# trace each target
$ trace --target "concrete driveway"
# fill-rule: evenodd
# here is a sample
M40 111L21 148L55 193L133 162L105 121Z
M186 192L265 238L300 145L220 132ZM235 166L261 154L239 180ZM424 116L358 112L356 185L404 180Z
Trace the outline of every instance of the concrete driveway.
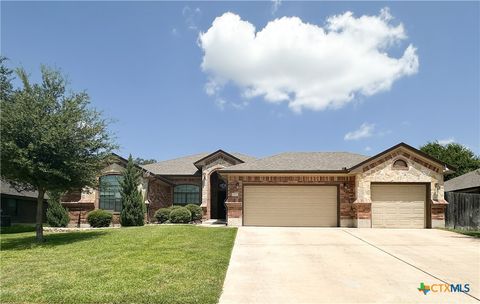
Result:
M480 240L450 232L432 229L359 229L337 228L291 228L241 227L238 232L220 301L220 303L408 303L478 303L480 298ZM429 292L425 295L417 289L422 281L425 285L455 283L470 284L470 292L466 294L461 292Z

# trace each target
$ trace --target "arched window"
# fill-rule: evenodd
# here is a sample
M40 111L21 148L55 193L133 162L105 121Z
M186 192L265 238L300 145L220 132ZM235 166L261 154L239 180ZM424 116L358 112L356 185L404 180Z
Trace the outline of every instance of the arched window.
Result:
M179 185L175 186L174 191L174 204L184 205L192 203L195 204L200 204L200 190L199 186L194 185L190 185L184 184L186 185Z
M397 159L399 160L394 161L393 166L393 168L398 169L408 169L408 165L407 162L401 159Z
M105 176L100 177L99 193L100 191L99 200L99 208L105 210L109 210L117 212L120 212L122 208L122 205L120 189L120 182L122 179L122 175L107 175Z

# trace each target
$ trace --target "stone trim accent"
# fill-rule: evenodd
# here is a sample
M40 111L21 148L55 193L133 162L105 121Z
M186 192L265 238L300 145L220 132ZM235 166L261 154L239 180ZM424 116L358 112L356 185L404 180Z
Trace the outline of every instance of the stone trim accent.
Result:
M444 204L442 205L447 205L449 204L445 199L435 200L432 199L431 202L432 204L436 205L440 204L440 205Z
M399 159L399 158L404 160L407 159L415 162L437 173L440 173L440 168L437 166L432 165L429 163L424 161L418 157L416 156L401 150L397 150L390 153L381 157L375 161L370 163L370 164L363 166L362 170L364 172L368 171L381 164L390 160L395 160Z

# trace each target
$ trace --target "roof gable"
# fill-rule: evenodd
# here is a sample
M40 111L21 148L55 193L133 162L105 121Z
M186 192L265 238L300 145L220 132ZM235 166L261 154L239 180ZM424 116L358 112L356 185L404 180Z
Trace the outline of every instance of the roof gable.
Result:
M239 164L245 162L243 160L235 156L220 149L198 160L194 163L195 166L200 169L204 166L219 158L221 158L230 163L233 165Z
M181 176L188 175L201 175L201 165L216 155L221 155L237 163L250 161L256 159L253 157L238 153L228 153L222 150L219 150L212 153L201 153L187 156L141 166L145 169L157 175L177 175Z
M447 173L455 170L455 168L427 154L422 151L415 148L405 143L402 142L367 159L349 168L349 171L356 171L362 167L364 172L394 157L404 157L416 162L434 171L441 173ZM396 150L401 151L395 154Z

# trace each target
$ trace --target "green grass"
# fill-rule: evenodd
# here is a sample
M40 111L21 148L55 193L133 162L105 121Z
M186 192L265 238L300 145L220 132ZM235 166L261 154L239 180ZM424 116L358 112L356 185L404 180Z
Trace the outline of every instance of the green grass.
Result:
M216 303L220 295L236 232L236 228L215 228L188 226L147 226L72 233L54 233L46 234L47 242L35 245L33 232L1 235L0 272L0 303Z
M445 228L445 230L446 230L469 236L475 237L476 238L480 238L480 230L467 230L457 229L449 228Z

